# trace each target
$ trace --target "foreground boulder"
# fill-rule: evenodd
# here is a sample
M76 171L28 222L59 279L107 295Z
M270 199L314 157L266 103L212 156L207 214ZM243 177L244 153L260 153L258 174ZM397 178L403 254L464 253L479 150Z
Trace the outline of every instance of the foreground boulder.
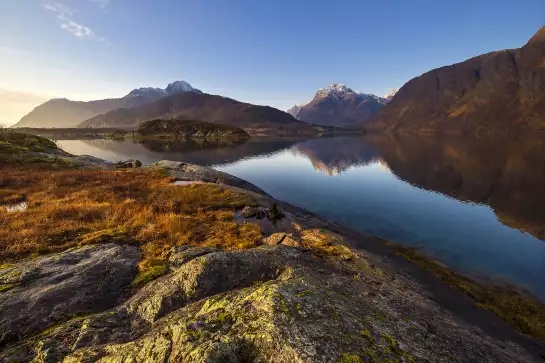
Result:
M171 273L148 284L125 302L102 313L71 320L17 346L6 348L0 356L2 362L46 361L87 362L359 362L367 361L428 362L528 362L533 360L521 347L511 342L499 342L453 316L419 291L412 281L369 266L364 255L356 254L352 263L334 259L327 261L312 255L308 250L276 244L238 252L201 250L183 263L175 265Z
M3 290L0 294L0 344L23 338L32 332L40 332L56 323L65 321L77 315L106 310L120 302L125 293L125 289L135 277L140 254L136 247L106 244L101 246L86 247L18 264L11 268L0 269L0 286Z
M182 162L163 160L152 164L151 163L150 167L162 168L167 170L169 174L178 180L189 180L225 184L268 196L266 192L253 184L237 177L203 166Z

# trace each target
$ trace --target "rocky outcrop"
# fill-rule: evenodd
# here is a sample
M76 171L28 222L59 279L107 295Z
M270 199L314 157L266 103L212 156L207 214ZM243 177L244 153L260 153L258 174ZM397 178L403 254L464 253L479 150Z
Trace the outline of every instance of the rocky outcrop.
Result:
M525 351L511 341L500 343L452 316L419 290L410 280L370 266L365 256L356 253L352 263L333 260L327 263L298 248L279 245L262 247L240 252L212 251L183 263L169 274L146 285L125 303L99 314L73 319L17 346L6 348L0 355L4 362L43 361L86 362L176 362L180 361L197 362L307 362L351 360L433 361L528 362L533 360Z
M264 191L253 184L229 174L214 170L214 169L197 165L181 162L163 160L152 164L147 167L153 167L166 169L169 173L172 176L178 180L196 180L200 181L224 184L247 190L260 194L269 196Z
M12 267L0 269L0 327L0 344L23 338L29 334L42 331L56 323L65 321L75 316L105 310L116 305L126 293L125 289L135 277L140 256L139 250L135 247L107 244L74 250L17 264Z

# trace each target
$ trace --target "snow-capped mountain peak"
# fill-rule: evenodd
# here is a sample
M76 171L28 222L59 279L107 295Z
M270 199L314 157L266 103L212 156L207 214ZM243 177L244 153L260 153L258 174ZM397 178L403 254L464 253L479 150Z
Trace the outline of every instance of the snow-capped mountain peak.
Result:
M384 98L389 101L393 98L398 91L400 89L396 88L392 88L383 98Z
M174 93L183 92L194 91L195 89L188 83L184 81L176 81L174 82L169 84L166 88L166 92L170 94Z
M194 92L201 93L201 91L192 87L190 84L184 81L176 81L167 85L165 89L160 88L148 87L143 87L132 90L125 98L147 98L156 99L164 97L173 95L178 93L189 92L189 91Z
M332 84L327 87L318 89L317 94L316 92L316 97L326 97L332 95L339 95L349 93L356 93L351 89L344 84Z
M166 96L166 91L160 88L146 87L140 87L142 88L135 89L130 92L126 97L129 98L139 97L143 97L151 95L162 96Z

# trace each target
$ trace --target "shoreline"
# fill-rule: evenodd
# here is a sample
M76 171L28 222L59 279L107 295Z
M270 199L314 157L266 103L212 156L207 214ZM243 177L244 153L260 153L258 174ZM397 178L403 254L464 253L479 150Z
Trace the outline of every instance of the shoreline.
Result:
M161 188L172 192L181 193L191 200L202 203L199 198L207 198L207 194L197 194L202 192L209 193L217 189L223 193L234 193L239 196L231 202L227 203L221 198L216 203L227 206L233 211L233 219L219 212L215 218L226 218L230 221L235 221L237 228L246 229L254 242L247 246L240 249L222 248L218 245L189 248L200 248L199 252L191 257L206 256L229 259L238 256L249 256L256 253L274 256L274 260L287 258L286 262L290 267L286 271L292 269L306 271L300 276L315 276L317 280L311 284L311 289L318 291L323 288L317 281L329 281L326 285L336 286L332 295L324 290L324 295L318 301L326 302L330 300L343 312L339 317L334 311L332 316L323 316L325 306L313 306L321 312L323 321L331 330L326 330L329 335L334 331L339 333L346 329L351 329L348 316L358 309L362 309L366 304L371 304L372 309L386 309L381 311L382 318L378 318L368 327L369 320L366 316L362 323L368 328L361 331L380 332L378 337L368 338L365 332L363 339L367 345L371 344L369 349L374 349L374 344L380 344L380 351L354 351L355 347L364 344L359 341L362 337L351 336L342 341L331 340L327 344L332 347L348 346L349 350L341 354L335 349L330 357L362 357L377 354L386 357L397 354L398 359L416 354L416 358L435 353L430 350L423 351L417 346L423 342L410 337L408 324L417 324L417 330L435 337L445 334L445 338L459 335L460 339L471 347L455 354L473 354L472 350L487 349L487 358L491 358L497 354L502 354L501 349L511 349L510 344L515 344L521 347L536 361L545 356L545 343L541 340L534 339L518 333L502 319L492 312L483 308L482 302L477 300L458 288L457 284L449 282L444 276L448 276L456 281L464 281L465 277L446 268L442 269L437 269L438 264L423 257L414 254L408 249L393 245L387 241L364 234L323 218L313 213L289 204L273 199L262 190L246 181L225 173L219 172L209 168L185 163L164 161L141 168L117 169L113 168L112 164L98 159L90 159L84 156L75 157L56 149L51 144L43 142L31 153L38 153L47 154L49 149L56 150L52 155L56 158L60 157L72 160L69 164L62 164L59 169L48 169L47 158L38 160L43 169L36 169L43 173L74 173L66 180L78 180L80 172L88 178L102 175L109 178L128 177L126 182L133 183L132 179L140 180L143 185L153 181L145 179L149 176L156 175L152 178L171 178L171 182L178 180L192 180L202 182L188 185L172 186L162 184ZM2 265L0 272L0 284L6 289L0 289L0 306L2 302L2 296L13 298L25 293L26 286L24 281L19 281L15 273L20 266L39 264L56 256L61 256L79 253L79 249L99 252L101 248L120 248L115 246L131 246L135 244L129 237L130 243L127 239L131 234L121 229L101 234L94 233L99 231L85 231L77 233L84 233L79 240L88 242L81 244L71 242L67 247L72 246L77 248L67 250L62 248L43 252L30 260L27 255L23 260L13 260L11 265ZM152 253L152 257L139 261L140 271L134 278L132 290L138 288L132 297L124 297L128 303L145 292L149 294L159 291L170 285L178 272L196 264L184 259L181 265L172 266L172 255L177 247L172 251L166 250ZM299 311L303 300L294 305L292 310L289 299L300 300L304 284L293 291L288 288L289 284L304 283L304 278L299 282L300 277L297 273L292 277L291 272L281 279L277 277L264 282L258 273L249 285L243 285L250 292L244 299L251 297L251 291L260 291L261 287L273 285L281 289L278 298L273 294L270 303L277 304L273 310L292 321L302 325L298 327L310 335L303 335L300 339L306 339L311 336L312 331ZM81 328L77 320L60 321L59 327L48 328L39 338L57 344L59 334L67 334L72 337ZM120 327L111 328L113 332L122 332L127 323L126 318L136 324L139 316L149 320L151 318L141 312L135 315L122 304L111 310L117 314L123 313L119 321ZM163 325L147 327L142 325L138 330L143 337L150 336L157 340L156 330ZM276 326L277 320L266 320L268 324L273 324L271 332L286 330L291 333L289 325ZM269 217L263 218L262 215L270 216L273 212L272 205L277 204L281 216L276 222ZM399 314L406 310L412 311L410 321L399 320ZM188 308L202 309L202 299L188 305ZM252 261L248 268L266 268L266 264L261 266L262 262ZM229 278L234 279L247 278L238 270ZM262 237L257 241L254 226L260 226ZM236 296L246 290L234 289L225 292ZM487 343L481 346L471 344L479 339L485 339ZM40 207L30 199L29 204L29 211ZM168 251L171 260L156 259ZM401 343L388 343L393 333ZM234 316L229 318L233 322L237 319L249 319L245 314L239 317ZM454 325L443 326L439 322L452 320ZM450 340L440 340L443 347L447 349ZM204 295L207 302L219 295ZM133 348L123 353L128 357L134 353ZM245 208L252 205L254 210L248 213L244 212ZM290 256L293 252L299 257L292 261ZM497 356L495 361L506 361L504 357ZM171 307L170 314L178 314L177 310ZM193 317L195 313L188 313L184 319ZM202 231L190 238L200 238ZM79 327L73 331L70 324L75 324ZM384 349L384 344L390 344L389 350ZM135 247L130 247L132 254L136 253ZM99 349L91 345L84 349ZM11 349L24 349L9 345ZM160 171L162 176L152 174ZM29 151L25 149L21 158ZM198 231L200 227L196 224L194 228ZM239 309L239 305L234 305L233 309ZM421 327L421 324L426 324L428 328ZM309 342L318 343L312 338ZM288 317L293 314L299 318ZM385 324L391 320L393 325ZM429 332L431 325L436 326ZM399 332L400 326L405 333ZM352 339L355 345L350 347ZM9 350L10 354L15 354L13 350ZM23 354L21 350L17 350L18 354ZM151 297L144 297L144 302ZM94 322L100 326L104 323ZM8 261L4 259L0 265ZM69 350L65 354L73 354ZM144 194L143 198L151 197ZM184 202L179 206L184 208ZM5 280L7 275L11 280ZM474 286L482 286L477 284L473 282ZM306 304L313 302L305 300ZM421 311L421 305L426 308ZM26 340L19 343L24 345ZM230 228L236 227L232 223ZM213 278L210 283L215 284ZM361 310L359 314L366 314ZM218 235L223 237L223 232ZM261 342L258 337L256 342ZM358 321L358 327L362 324ZM26 171L20 170L21 174ZM147 253L144 248L143 253ZM233 266L238 266L238 262Z

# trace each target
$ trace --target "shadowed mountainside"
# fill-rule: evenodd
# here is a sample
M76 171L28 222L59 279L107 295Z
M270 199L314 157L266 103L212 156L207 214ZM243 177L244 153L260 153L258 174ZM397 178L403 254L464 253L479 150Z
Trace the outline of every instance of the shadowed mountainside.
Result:
M183 81L177 81L170 84L164 89L151 87L135 89L125 96L121 98L116 98L90 101L86 102L69 100L65 98L50 100L37 107L25 116L17 123L12 127L66 128L71 127L75 127L81 122L97 115L121 108L133 108L141 106L167 96L182 92L186 92L190 91L200 93L201 91L193 88L187 83Z
M411 80L404 85L387 105L365 126L370 129L400 132L439 133L463 134L468 133L511 133L520 132L545 133L545 27L543 27L521 48L493 52L475 57L463 62L433 70Z
M79 127L105 127L136 128L139 123L155 118L177 118L198 120L243 128L253 136L265 135L272 136L313 136L329 132L327 128L311 125L305 122L297 120L287 113L268 106L256 106L220 96L188 92L164 98L139 108L115 110L80 123Z

